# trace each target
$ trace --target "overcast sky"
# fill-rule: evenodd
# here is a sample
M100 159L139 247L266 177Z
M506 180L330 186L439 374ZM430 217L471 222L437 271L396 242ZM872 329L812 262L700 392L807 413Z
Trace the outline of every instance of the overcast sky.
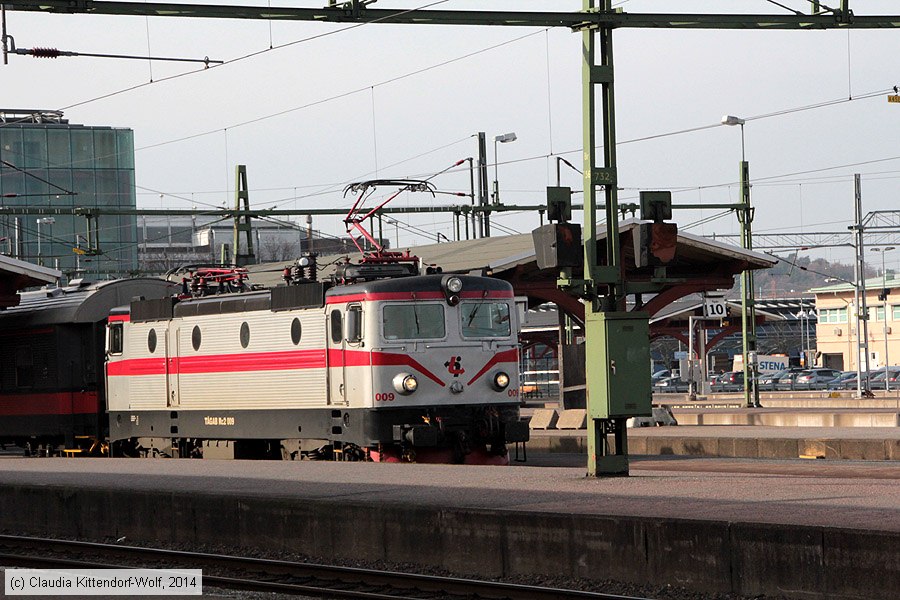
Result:
M334 24L40 14L8 11L7 28L19 48L52 47L71 51L219 59L229 63L206 70L180 63L81 58L38 59L13 55L0 72L3 108L63 109L71 123L131 127L135 134L138 207L233 206L234 164L247 164L252 207L347 207L341 191L346 183L374 177L427 177L477 153L474 133L487 132L489 162L493 164L493 136L514 131L519 140L499 147L499 181L504 203L539 204L556 178L556 154L581 167L581 36L564 29ZM736 202L741 128L715 126L726 113L743 117L756 213L754 231L845 231L853 216L853 173L862 172L864 212L897 209L900 104L888 104L885 91L900 83L900 30L768 31L619 30L614 34L621 201L636 200L639 189L676 189L675 202ZM722 2L629 0L621 8L631 13L719 11L778 14L786 11L764 0ZM581 1L378 1L375 9L431 6L442 9L580 10ZM721 211L679 211L675 218L681 227L700 234L739 232L734 215L692 225ZM450 215L398 217L429 232L453 237ZM856 14L900 14L897 1L850 1ZM495 219L504 228L524 233L537 226L537 215L508 214ZM468 172L451 172L433 179L440 190L469 192ZM397 204L454 204L465 198L413 196L398 198ZM344 233L339 219L317 218L314 226L334 235ZM838 248L809 255L850 262L853 250ZM399 245L424 244L431 240L401 227ZM562 184L581 189L580 175L564 168ZM807 12L808 1L780 0L781 4ZM900 264L900 250L887 254L889 268ZM630 141L705 126L701 131ZM326 3L297 0L293 6L316 7ZM838 103L817 109L794 110L831 101ZM751 119L784 110L785 115ZM396 243L395 227L385 232Z

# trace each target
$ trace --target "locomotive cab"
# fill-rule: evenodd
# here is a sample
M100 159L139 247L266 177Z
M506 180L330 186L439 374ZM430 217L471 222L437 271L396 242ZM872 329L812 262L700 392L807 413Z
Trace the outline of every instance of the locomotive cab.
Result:
M504 456L506 442L527 441L527 427L518 422L518 329L512 287L499 280L470 276L432 275L355 284L331 290L327 302L330 328L329 373L332 402L371 410L367 425L373 439L389 439L402 448L420 453L427 448L451 449L459 458L480 447ZM338 334L343 323L344 335Z

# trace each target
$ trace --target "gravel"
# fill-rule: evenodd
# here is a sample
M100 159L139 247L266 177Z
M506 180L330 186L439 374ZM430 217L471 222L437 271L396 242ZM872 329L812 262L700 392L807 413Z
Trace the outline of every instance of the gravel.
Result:
M650 598L658 600L788 600L783 596L770 596L766 595L746 596L730 593L722 594L697 592L676 585L656 586L643 586L636 584L611 580L591 580L580 578L556 577L534 575L499 578L492 580L519 584L615 594L640 598ZM151 547L190 552L196 552L322 564L451 577L472 577L464 573L455 573L439 568L407 563L391 563L379 560L369 561L361 559L347 560L331 560L323 557L294 553L274 552L253 548L244 548L225 545L164 544L153 544L130 540L125 540L122 544L144 547ZM304 598L292 595L257 593L204 587L204 595L225 598L264 600L280 600ZM105 543L115 543L114 538L89 540L77 538L62 538ZM28 535L21 532L12 535ZM159 568L164 565L152 565Z

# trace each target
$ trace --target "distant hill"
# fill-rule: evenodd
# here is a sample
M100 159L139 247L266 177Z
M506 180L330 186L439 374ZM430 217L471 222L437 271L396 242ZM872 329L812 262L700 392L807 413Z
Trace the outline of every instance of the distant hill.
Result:
M780 260L773 268L754 272L754 287L757 297L796 297L807 294L810 289L848 281L854 281L854 265L832 263L824 259L812 259L800 256L795 259ZM735 279L735 285L727 295L729 297L740 297L740 276ZM867 269L867 277L873 277L878 274L874 269Z

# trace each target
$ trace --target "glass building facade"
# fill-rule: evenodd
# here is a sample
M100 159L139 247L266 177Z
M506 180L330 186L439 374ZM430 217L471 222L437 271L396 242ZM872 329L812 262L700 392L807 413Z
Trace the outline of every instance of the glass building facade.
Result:
M81 276L104 278L128 275L138 269L136 216L99 215L90 226L87 218L72 214L76 207L103 209L132 209L136 208L133 131L129 129L71 124L62 119L62 113L51 111L0 111L0 206L13 209L16 214L0 211L0 252L31 262L61 269L69 278ZM42 214L28 211L37 207L55 209L58 214Z

